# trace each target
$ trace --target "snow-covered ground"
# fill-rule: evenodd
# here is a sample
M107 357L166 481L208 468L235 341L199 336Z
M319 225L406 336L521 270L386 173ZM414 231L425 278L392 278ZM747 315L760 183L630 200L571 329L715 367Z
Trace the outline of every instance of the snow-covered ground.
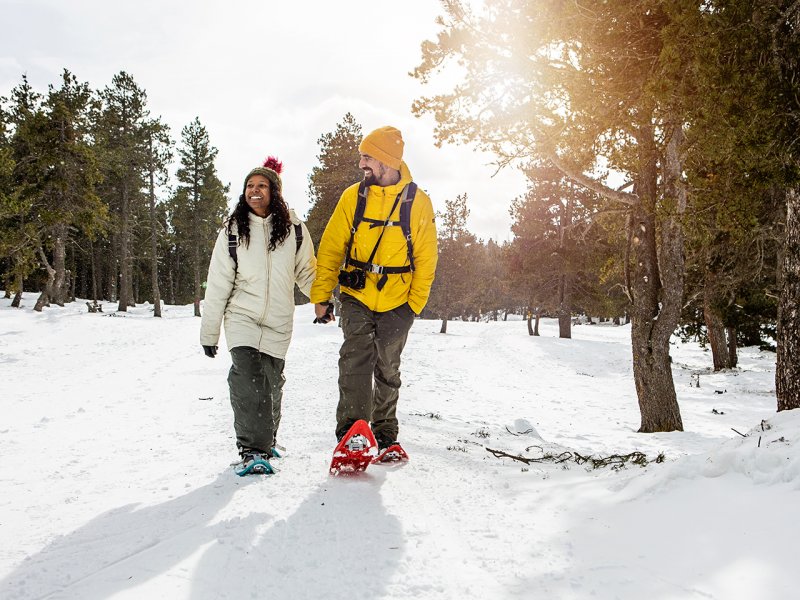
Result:
M373 466L361 477L333 478L326 472L333 447L339 328L312 325L312 307L299 307L289 356L280 442L289 449L275 476L237 478L228 465L236 457L226 379L230 355L223 349L214 361L203 356L191 307L166 307L161 320L145 305L120 315L106 302L103 313L89 314L83 302L32 312L35 296L26 294L23 310L0 299L0 592L3 599L257 599L633 599L774 600L797 598L800 483L800 410L775 414L774 354L742 349L739 370L713 374L709 354L694 344L674 346L674 372L685 432L638 435L639 415L632 378L628 327L576 325L571 340L558 339L556 322L543 321L541 337L528 337L524 322L452 323L442 336L437 321L416 321L404 354L399 437L412 458L406 465ZM576 464L575 456L607 457L636 451L665 462L615 469ZM564 462L525 463L493 455L486 448L528 458L563 454Z

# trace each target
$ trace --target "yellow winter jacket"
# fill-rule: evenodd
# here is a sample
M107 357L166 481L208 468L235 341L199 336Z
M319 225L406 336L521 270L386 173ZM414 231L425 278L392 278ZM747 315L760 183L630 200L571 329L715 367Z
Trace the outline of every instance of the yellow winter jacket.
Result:
M343 287L342 291L356 298L371 310L384 313L408 302L414 313L419 314L427 302L434 277L438 257L437 242L433 208L429 197L419 188L411 208L410 223L415 271L390 275L382 290L378 290L377 284L382 275L367 272L366 286L361 291ZM338 282L338 274L344 263L356 206L359 184L354 184L344 191L323 233L317 255L317 275L311 289L310 301L314 303L328 301ZM407 165L403 162L400 169L401 178L397 184L385 187L369 186L364 218L386 220L397 196L412 179ZM374 265L398 267L409 264L406 240L400 226L388 226L372 261ZM355 233L350 257L367 263L384 227L371 227L369 222L362 221ZM399 223L400 202L391 215L391 220Z

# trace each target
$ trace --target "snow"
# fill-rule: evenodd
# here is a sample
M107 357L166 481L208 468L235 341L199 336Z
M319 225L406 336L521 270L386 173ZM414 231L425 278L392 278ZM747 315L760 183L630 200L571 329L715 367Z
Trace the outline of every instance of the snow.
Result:
M330 477L327 470L333 447L340 329L314 324L311 306L297 308L294 339L287 358L285 398L279 440L289 450L274 476L237 478L228 465L236 457L226 379L230 361L224 347L213 361L203 355L191 306L165 306L163 319L153 319L151 307L141 305L122 315L106 302L103 313L89 314L83 301L34 313L35 295L26 295L21 310L0 299L0 541L0 597L7 599L275 598L576 599L787 599L797 597L796 553L800 524L793 514L800 500L800 411L776 412L773 354L742 348L739 369L713 374L710 355L694 344L674 344L674 374L685 432L638 434L639 416L631 370L630 327L578 325L571 340L557 338L557 322L543 320L540 337L528 337L525 322L449 323L447 335L439 334L439 321L416 321L404 353L399 438L412 458L406 465L375 465L359 477ZM650 461L647 465L592 469L573 460L525 463L492 455L485 448L529 458L551 455L605 457L639 451Z

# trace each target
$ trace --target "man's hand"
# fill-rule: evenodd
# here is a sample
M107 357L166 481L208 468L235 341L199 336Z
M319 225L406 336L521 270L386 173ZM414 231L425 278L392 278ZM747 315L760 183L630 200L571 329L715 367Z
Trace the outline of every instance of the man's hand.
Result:
M202 347L206 356L214 359L218 349L218 346L211 346L203 345Z
M327 324L328 322L335 321L334 312L334 306L332 302L315 303L315 313L316 317L313 322L316 324Z

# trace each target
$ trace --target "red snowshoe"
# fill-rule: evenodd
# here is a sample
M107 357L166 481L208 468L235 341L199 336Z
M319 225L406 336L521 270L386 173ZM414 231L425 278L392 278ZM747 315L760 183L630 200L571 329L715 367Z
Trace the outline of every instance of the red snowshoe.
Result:
M362 419L354 423L335 448L330 468L330 472L335 475L353 473L364 471L367 467L378 454L378 447L374 436L367 422Z
M373 460L372 463L386 463L409 460L409 456L399 443L395 443L381 451Z

